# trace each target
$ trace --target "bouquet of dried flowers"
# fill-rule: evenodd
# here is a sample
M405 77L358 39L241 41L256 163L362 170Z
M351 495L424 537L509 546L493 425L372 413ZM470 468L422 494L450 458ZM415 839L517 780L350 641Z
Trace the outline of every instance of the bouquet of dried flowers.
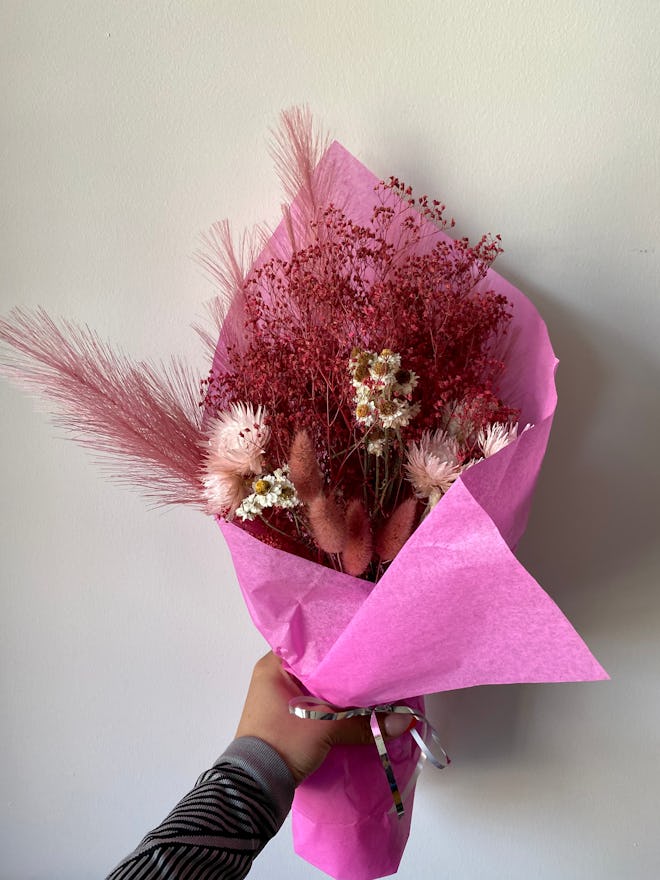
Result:
M475 245L430 235L447 227L441 204L424 196L416 201L410 188L394 178L375 187L373 209L367 224L358 224L332 203L308 216L304 246L299 245L292 231L289 256L272 255L252 268L230 299L240 303L241 321L204 386L209 438L204 481L207 511L230 520L236 518L257 537L344 572L377 581L418 524L465 469L502 448L517 436L517 410L498 397L498 381L505 368L501 347L512 315L506 296L478 286L500 249L499 240L485 236ZM236 258L228 241L223 239L219 277L226 277Z
M212 367L201 388L182 362L159 368L116 353L87 328L18 310L0 324L5 370L57 403L62 423L81 441L123 463L117 474L159 502L192 504L217 517L233 556L239 583L256 626L314 696L338 706L372 707L406 701L419 714L424 709L421 694L486 683L599 679L607 676L563 615L511 553L524 529L555 408L554 357L544 323L524 296L490 269L500 250L499 237L485 236L475 244L451 238L443 204L413 194L397 177L380 182L336 142L327 147L304 110L284 112L274 154L289 200L280 227L256 249L233 245L226 222L212 227L200 257L220 287L212 308L218 332L201 331L213 354ZM335 877L366 880L396 871L408 834L419 748L405 736L389 745L389 758L408 810L399 821L377 752L336 748L321 769L298 789L293 809L296 851Z

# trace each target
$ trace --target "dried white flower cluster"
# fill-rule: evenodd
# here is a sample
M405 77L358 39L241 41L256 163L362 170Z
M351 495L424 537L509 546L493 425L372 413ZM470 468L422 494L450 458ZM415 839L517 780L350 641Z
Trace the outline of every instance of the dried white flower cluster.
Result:
M408 398L417 384L418 378L413 372L402 369L400 355L388 349L384 349L379 353L354 348L349 361L349 368L355 393L355 418L365 429L372 429L367 436L367 448L370 453L379 456L384 454L387 441L386 437L381 431L396 430L406 426L419 413L419 404L411 403Z
M276 507L288 509L298 506L300 502L293 484L288 477L289 470L287 465L274 470L272 474L264 474L252 483L252 493L245 498L236 510L236 514L243 520L252 520L266 509Z

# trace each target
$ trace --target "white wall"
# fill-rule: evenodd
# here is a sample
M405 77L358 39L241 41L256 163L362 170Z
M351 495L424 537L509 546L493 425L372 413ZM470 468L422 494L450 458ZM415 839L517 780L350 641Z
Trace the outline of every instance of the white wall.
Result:
M455 763L444 775L425 770L401 878L449 877L464 880L616 880L660 875L657 811L660 778L658 468L660 358L658 353L660 10L657 0L500 2L129 2L5 0L0 5L2 132L0 244L0 313L17 303L86 321L134 355L158 357L181 351L206 369L189 323L198 317L211 288L190 258L199 232L224 215L241 225L277 218L279 191L265 148L265 133L283 107L306 101L340 141L380 175L394 173L445 200L463 232L500 231L507 249L498 269L528 293L546 317L560 358L560 409L521 559L560 604L613 677L611 683L483 688L433 697L430 703ZM82 451L62 439L22 394L1 383L1 472L2 674L0 877L4 880L86 880L103 875L170 807L232 738L253 662L264 649L240 600L227 553L213 523L190 511L150 512L138 496L104 482ZM321 874L294 856L286 829L258 860L253 877L314 878Z

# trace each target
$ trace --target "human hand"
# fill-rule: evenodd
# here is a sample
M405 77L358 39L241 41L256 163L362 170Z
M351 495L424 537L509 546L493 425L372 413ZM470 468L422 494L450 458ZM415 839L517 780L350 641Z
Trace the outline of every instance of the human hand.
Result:
M280 659L270 651L256 663L236 736L252 736L260 738L277 751L289 767L297 785L320 766L333 745L374 745L368 717L358 717L334 721L321 721L296 717L289 712L289 701L303 693L295 678L284 670ZM411 718L405 715L393 714L385 716L383 725L386 740L398 736L411 727Z

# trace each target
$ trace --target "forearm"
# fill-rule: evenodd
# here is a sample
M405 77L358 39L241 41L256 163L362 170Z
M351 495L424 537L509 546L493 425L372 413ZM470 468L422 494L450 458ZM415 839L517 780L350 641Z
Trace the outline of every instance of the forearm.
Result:
M294 780L288 767L279 754L264 742L253 737L243 737L234 741L212 768L202 774L193 789L179 803L159 826L148 834L133 853L125 859L113 870L106 880L130 880L176 878L186 869L198 880L241 880L249 871L253 860L280 827L290 808L294 791Z

